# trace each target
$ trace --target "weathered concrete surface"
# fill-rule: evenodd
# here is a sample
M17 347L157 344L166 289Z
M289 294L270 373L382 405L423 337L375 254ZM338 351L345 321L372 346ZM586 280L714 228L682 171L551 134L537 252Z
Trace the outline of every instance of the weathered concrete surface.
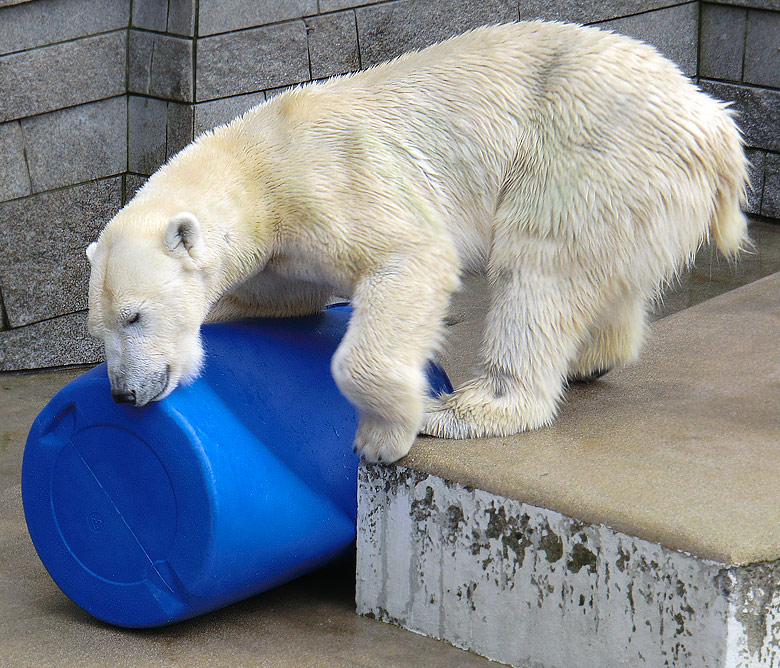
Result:
M609 668L645 666L655 668L747 668L780 666L780 567L777 563L743 567L730 567L550 511L402 467L369 466L361 468L357 592L358 612L474 651L489 658L526 668Z
M592 385L571 391L556 423L551 428L508 438L457 441L421 438L398 467L363 467L359 486L358 611L456 644L514 665L537 668L621 667L626 666L727 668L780 667L780 457L780 366L776 344L780 323L780 273L656 322L640 363L611 373ZM444 367L461 379L467 364L456 341ZM455 312L455 337L475 341L474 323Z

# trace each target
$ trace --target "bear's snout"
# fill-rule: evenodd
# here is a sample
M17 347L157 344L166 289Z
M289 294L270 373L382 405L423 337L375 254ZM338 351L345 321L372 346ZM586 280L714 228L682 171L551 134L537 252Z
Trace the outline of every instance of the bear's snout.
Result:
M112 391L113 400L117 403L126 403L135 404L136 400L136 394L134 390L128 391Z

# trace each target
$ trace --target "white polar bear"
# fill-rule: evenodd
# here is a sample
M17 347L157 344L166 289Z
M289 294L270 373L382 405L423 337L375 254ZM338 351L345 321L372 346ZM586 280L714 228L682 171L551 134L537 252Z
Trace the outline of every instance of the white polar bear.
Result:
M721 252L732 257L746 241L746 224L740 208L746 185L746 163L739 132L724 105L703 94L651 46L598 29L556 23L526 22L476 30L361 73L295 89L202 136L162 167L91 245L90 330L104 341L112 390L117 400L141 405L163 397L198 374L202 359L198 328L205 319L306 314L319 310L332 293L351 296L355 313L332 362L333 377L360 414L355 446L369 460L393 461L406 454L418 432L456 438L512 434L551 423L568 377L584 377L635 359L643 339L648 304L711 234ZM453 393L434 401L426 400L424 366L440 342L448 300L465 272L484 272L492 288L478 375Z

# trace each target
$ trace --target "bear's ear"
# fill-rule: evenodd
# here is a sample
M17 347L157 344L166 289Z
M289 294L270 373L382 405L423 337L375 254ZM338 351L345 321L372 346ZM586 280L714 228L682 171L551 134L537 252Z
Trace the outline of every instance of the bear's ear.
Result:
M86 255L90 263L92 264L95 253L97 246L97 242L92 242L87 246L86 251Z
M166 229L164 241L166 251L171 255L193 263L197 267L202 256L203 242L200 224L196 216L188 212L181 212L170 220Z

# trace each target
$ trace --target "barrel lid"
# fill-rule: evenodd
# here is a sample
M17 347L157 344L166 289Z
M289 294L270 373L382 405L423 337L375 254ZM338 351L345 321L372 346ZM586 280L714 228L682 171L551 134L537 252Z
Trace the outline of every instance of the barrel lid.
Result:
M187 606L181 583L170 563L172 554L183 546L174 547L182 514L168 466L162 461L150 441L154 434L165 434L167 445L184 436L160 410L146 419L159 428L150 430L136 416L133 431L122 426L122 408L104 401L110 394L104 369L95 374L90 372L62 390L38 416L28 436L22 471L22 495L29 532L43 564L66 595L97 618L122 626L147 626L177 618ZM208 525L208 510L203 505L195 511L202 523Z

